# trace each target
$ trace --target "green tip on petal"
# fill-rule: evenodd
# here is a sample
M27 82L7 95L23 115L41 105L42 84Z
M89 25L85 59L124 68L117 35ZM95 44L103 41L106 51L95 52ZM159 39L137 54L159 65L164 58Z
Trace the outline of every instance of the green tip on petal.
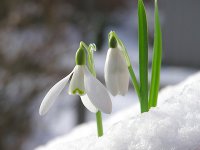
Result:
M76 63L76 65L85 65L86 63L86 55L84 47L81 43L80 46L76 53L75 59Z
M77 88L78 89L73 90L72 94L73 94L76 95L74 94L84 95L85 93L85 92Z
M117 38L116 40L115 36L111 35L110 39L109 40L109 47L112 48L116 48L117 46Z

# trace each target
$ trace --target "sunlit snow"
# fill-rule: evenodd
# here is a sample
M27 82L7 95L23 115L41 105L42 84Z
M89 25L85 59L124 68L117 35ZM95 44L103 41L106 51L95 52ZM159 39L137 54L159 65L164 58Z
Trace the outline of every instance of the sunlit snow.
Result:
M200 73L197 73L189 78L185 81L175 86L168 87L164 89L160 92L159 99L159 103L157 108L153 108L147 113L139 114L138 111L139 107L137 104L122 111L113 116L105 121L104 122L105 129L105 133L103 137L97 139L96 132L96 126L95 122L88 123L78 127L71 132L70 134L59 137L51 141L45 145L40 147L36 148L36 150L102 150L172 150L198 150L200 146L200 77Z

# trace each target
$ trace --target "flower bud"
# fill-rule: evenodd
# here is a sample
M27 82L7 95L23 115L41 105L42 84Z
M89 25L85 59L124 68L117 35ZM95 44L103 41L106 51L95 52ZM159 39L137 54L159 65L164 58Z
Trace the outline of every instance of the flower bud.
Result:
M116 48L117 46L117 39L112 35L109 40L109 47L112 48Z
M81 44L79 48L76 53L75 60L76 61L76 65L85 65L86 63L86 55L85 50L82 44Z

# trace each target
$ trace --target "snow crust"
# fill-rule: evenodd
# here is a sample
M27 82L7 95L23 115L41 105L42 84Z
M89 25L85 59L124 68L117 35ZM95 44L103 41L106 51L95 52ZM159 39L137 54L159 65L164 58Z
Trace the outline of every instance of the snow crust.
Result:
M200 148L200 72L188 78L186 81L185 81L175 86L170 86L162 90L159 95L158 107L152 109L147 113L139 114L139 105L137 104L112 116L111 118L104 121L105 135L99 139L96 134L96 125L94 121L80 126L73 130L70 134L56 138L45 145L37 148L34 150L199 150Z

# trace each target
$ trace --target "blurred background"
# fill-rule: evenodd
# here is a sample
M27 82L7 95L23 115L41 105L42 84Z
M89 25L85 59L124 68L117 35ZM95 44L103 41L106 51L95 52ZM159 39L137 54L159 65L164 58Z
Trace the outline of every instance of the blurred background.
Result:
M39 145L43 144L57 136L69 133L74 127L82 123L94 120L96 116L83 107L78 96L71 96L67 95L67 89L65 89L53 107L45 117L39 117L38 110L41 102L47 91L59 80L71 72L75 64L74 59L75 54L81 40L87 43L96 43L98 49L95 53L95 63L97 72L97 76L104 84L103 72L104 64L108 47L107 36L110 30L116 31L119 36L127 47L129 53L136 73L138 76L138 58L137 35L137 0L83 0L85 1L76 0L0 0L0 150L30 150ZM198 71L200 64L200 52L199 47L200 33L199 29L200 25L200 21L199 17L200 11L200 1L196 0L176 0L172 2L167 0L161 0L159 5L163 34L163 65L161 73L161 88L166 86L175 84L183 80L188 76ZM137 102L137 98L131 85L127 97L118 97L113 100L113 114ZM144 0L148 15L149 31L149 69L151 66L151 55L153 43L153 19L154 7L153 0ZM112 115L103 115L103 118L112 117Z

